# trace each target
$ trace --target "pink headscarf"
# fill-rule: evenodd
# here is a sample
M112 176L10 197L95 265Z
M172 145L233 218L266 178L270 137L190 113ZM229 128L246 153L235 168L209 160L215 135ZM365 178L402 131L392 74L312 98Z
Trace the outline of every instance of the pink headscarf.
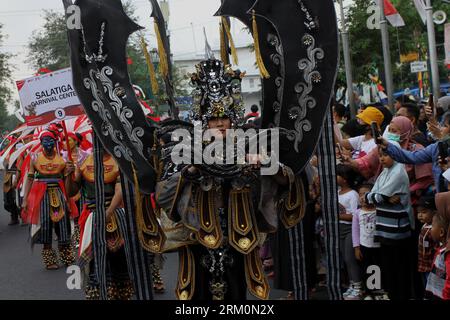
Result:
M412 134L414 129L414 127L412 123L407 117L403 116L397 116L399 117L394 117L391 122L392 123L399 127L401 132L400 139L400 143L402 147L403 148L407 148Z

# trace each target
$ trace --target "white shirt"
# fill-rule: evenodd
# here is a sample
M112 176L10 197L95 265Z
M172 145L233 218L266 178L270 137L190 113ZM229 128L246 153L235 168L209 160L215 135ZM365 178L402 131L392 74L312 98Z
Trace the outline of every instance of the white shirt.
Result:
M360 241L360 245L361 245L367 248L379 248L380 244L374 241L376 222L376 210L370 211L365 211L361 209L356 212L359 217Z
M370 153L373 149L377 147L377 146L373 138L367 140L365 136L363 135L361 136L355 137L348 139L348 140L352 147L354 152L353 153L353 158L355 159L360 158Z
M338 196L339 202L346 210L346 213L351 215L355 214L358 208L359 204L359 196L357 192L353 190L350 191L346 193ZM350 221L340 221L340 223L347 224L351 225L353 223Z

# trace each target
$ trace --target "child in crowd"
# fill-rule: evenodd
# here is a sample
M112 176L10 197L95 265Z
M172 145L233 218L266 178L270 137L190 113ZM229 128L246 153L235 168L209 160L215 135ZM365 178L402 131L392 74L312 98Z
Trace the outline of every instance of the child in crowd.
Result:
M421 198L418 207L418 219L423 225L419 236L418 249L418 270L422 275L424 286L426 286L427 280L428 275L432 268L433 262L434 257L438 246L438 243L434 241L431 235L431 232L433 216L436 214L436 209L434 196L428 196Z
M365 195L368 204L372 204L376 206L376 222L375 241L379 241L380 246L382 287L387 291L390 300L408 300L410 296L411 276L412 272L410 254L411 227L413 216L410 200L409 185L409 179L403 164L396 162L380 148L379 153L380 162L383 169L376 181L372 191Z
M365 196L368 193L372 191L373 184L363 184L359 189L359 198L361 206L355 213L353 216L352 231L352 237L354 250L356 259L362 263L362 272L365 276L364 279L367 283L367 270L371 265L380 266L380 244L375 239L376 211L376 207L372 204L367 203ZM370 291L365 300L370 300L374 299L378 300L382 300L384 296L383 292L380 288Z
M448 240L448 235L450 224L450 193L441 193L436 195L436 204L438 211L438 213L434 215L432 224L431 235L434 240L440 243L440 247L437 251L430 274L429 274L426 288L427 292L432 293L436 299L450 300L450 246Z
M351 167L344 165L337 165L337 183L339 187L339 204L343 209L339 216L340 221L339 225L340 237L340 246L342 258L343 258L350 282L350 285L347 291L343 294L345 300L360 300L362 297L362 292L361 271L353 250L352 235L352 222L353 216L357 210L359 205L359 198L358 194L355 190L355 185L356 176Z

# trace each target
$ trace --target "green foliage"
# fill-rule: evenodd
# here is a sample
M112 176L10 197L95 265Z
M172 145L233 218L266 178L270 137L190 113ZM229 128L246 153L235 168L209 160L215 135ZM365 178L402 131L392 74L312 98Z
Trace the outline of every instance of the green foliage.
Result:
M10 54L0 51L0 133L6 130L10 130L14 128L17 123L16 117L8 114L7 108L11 100L11 90L9 86L12 80L11 77L11 66L9 62L12 57ZM4 25L0 24L0 48L2 47L3 41L5 37L3 33L3 26Z
M34 31L28 45L28 61L30 64L36 71L40 68L47 68L53 71L60 69L70 67L70 59L65 20L64 14L50 10L46 10L44 13L44 24L42 28Z
M29 52L28 57L28 61L33 68L37 70L43 67L53 70L65 68L70 66L70 58L64 14L60 12L52 11L44 11L44 23L42 28L34 31L32 35L28 46ZM132 64L128 66L128 69L132 83L137 85L143 89L147 97L152 99L157 104L165 104L166 98L164 92L164 84L159 74L157 76L160 89L159 93L153 94L151 91L147 65L137 35L131 35L127 48L127 56L132 59ZM173 81L175 88L175 93L182 96L188 94L183 89L181 84L184 80L178 69L174 66L173 73ZM134 5L129 1L124 4L125 13L134 20L136 20Z
M378 69L382 74L384 67L381 36L380 30L369 30L367 27L367 20L369 16L366 9L374 2L365 0L354 0L353 5L349 7L347 18L350 37L350 43L352 59L354 82L365 83L369 82L368 75ZM421 59L424 59L428 43L427 40L427 30L415 8L414 4L412 0L391 0L405 21L405 26L400 28L395 28L389 25L390 46L394 77L394 84L396 88L403 88L417 85L416 75L410 73L410 63L400 64L400 55L418 51L418 47L422 48L421 50ZM441 64L443 64L444 54L443 46L438 45L444 42L444 27L435 25L436 33L436 40L438 47L438 53ZM443 10L450 14L450 6L440 1L433 1L434 10ZM441 73L441 78L445 80L445 73ZM345 73L340 72L340 77L345 77Z

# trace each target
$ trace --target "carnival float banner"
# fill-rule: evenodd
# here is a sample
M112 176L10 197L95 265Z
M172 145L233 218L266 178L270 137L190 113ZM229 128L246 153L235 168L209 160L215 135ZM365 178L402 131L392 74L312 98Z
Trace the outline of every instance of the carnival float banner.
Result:
M33 77L18 81L16 83L19 94L22 109L26 123L30 126L40 126L57 121L61 121L84 114L83 106L79 100L72 81L72 70L68 68L38 76Z

